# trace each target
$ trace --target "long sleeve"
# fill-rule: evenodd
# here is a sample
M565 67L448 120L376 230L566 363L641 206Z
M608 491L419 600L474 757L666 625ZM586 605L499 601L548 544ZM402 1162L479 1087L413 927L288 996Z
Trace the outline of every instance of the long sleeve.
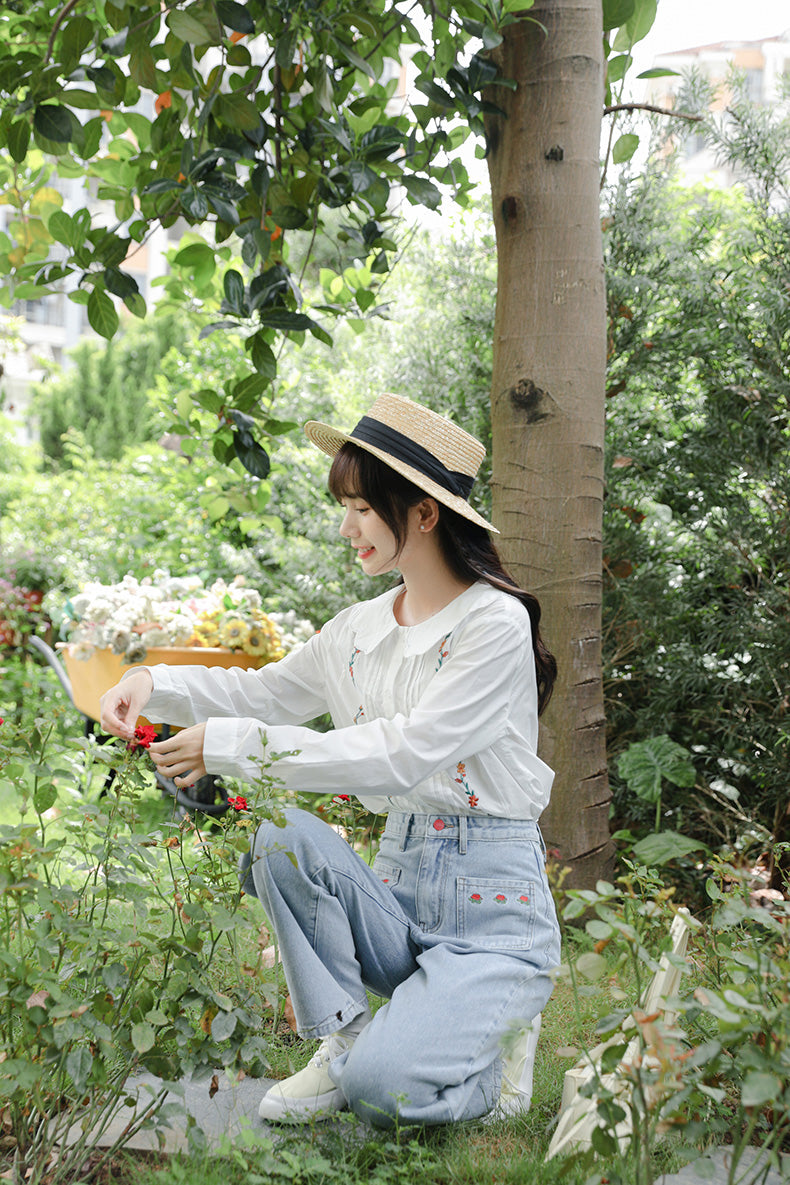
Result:
M274 724L263 712L259 718L208 719L203 756L208 772L233 775L248 780L258 775L262 754L282 754L269 769L288 789L318 793L338 791L376 796L407 795L425 779L494 744L507 727L510 704L514 694L528 697L531 654L529 629L525 614L524 622L477 619L461 630L451 656L431 678L415 706L408 712L319 733L303 727Z
M316 635L298 650L258 670L226 669L216 667L159 665L147 668L154 682L154 689L146 709L147 718L179 726L188 726L215 717L253 716L260 720L282 725L300 724L328 711L325 666L320 635Z

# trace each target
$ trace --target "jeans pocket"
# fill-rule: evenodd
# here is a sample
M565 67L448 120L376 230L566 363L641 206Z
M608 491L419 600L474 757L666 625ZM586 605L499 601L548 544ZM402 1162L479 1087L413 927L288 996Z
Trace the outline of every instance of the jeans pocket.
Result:
M533 944L535 927L537 884L526 880L468 877L457 878L458 935L485 949L498 950L529 950Z
M399 882L402 869L398 866L390 864L385 861L376 858L372 867L373 871L383 884L387 885L390 888L394 888Z

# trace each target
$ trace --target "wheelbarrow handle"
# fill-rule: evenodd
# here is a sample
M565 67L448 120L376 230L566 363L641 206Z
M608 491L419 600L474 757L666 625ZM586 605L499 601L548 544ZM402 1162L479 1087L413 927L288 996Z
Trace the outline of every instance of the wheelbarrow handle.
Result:
M38 636L31 634L28 639L29 646L38 653L53 670L72 704L74 704L71 681L62 662L54 649Z

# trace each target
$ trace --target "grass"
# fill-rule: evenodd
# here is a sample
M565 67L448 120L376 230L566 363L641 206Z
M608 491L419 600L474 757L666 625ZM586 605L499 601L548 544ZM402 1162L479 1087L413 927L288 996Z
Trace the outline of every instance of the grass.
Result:
M488 1123L477 1122L417 1131L408 1128L389 1133L375 1132L347 1115L335 1123L295 1129L287 1128L262 1138L250 1132L210 1155L179 1154L169 1159L126 1154L114 1163L110 1179L122 1185L179 1185L197 1180L203 1185L266 1185L289 1181L304 1185L352 1185L364 1182L374 1185L528 1185L556 1185L562 1162L544 1162L562 1091L563 1075L571 1060L557 1056L557 1050L568 1045L569 1033L578 1042L591 1041L597 1018L612 1005L605 994L575 1000L569 983L560 983L544 1012L532 1108L527 1116ZM287 1073L305 1063L315 1044L300 1041L282 1024L272 1038L272 1074ZM581 1165L570 1167L564 1178L570 1185L580 1185L589 1178L589 1168Z

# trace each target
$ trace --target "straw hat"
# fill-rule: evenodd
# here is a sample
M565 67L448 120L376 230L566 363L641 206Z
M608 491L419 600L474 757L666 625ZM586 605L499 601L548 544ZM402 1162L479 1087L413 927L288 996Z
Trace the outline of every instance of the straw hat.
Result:
M499 532L469 505L468 497L480 465L485 456L485 448L478 440L444 417L404 397L386 393L379 397L349 434L313 420L305 424L304 431L310 441L331 457L348 441L368 451L442 504L489 531Z

